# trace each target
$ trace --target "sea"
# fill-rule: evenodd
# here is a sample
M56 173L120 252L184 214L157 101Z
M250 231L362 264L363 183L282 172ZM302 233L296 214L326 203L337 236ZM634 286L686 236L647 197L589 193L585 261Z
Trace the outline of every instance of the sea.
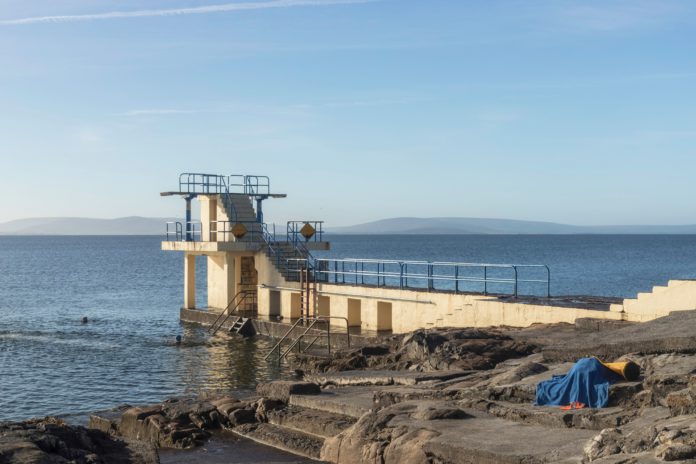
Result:
M0 420L17 420L54 415L74 423L85 423L89 413L124 404L150 404L170 397L216 390L251 391L259 381L291 377L290 367L262 359L274 343L263 337L209 336L205 328L179 322L178 313L183 297L183 259L180 253L160 251L160 236L0 236ZM332 243L332 251L317 253L317 257L549 265L552 295L588 295L629 297L675 278L696 279L696 236L684 235L548 235L431 235L326 235ZM205 282L205 266L202 260L197 267L197 282ZM197 294L198 306L205 306L205 289L201 285ZM176 344L177 335L182 336L182 344Z

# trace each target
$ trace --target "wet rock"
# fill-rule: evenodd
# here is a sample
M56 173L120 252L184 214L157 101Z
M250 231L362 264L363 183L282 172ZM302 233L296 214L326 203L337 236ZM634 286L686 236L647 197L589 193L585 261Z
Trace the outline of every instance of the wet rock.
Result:
M411 415L415 419L431 421L432 420L457 419L464 419L472 417L463 410L458 408L444 407L427 407L429 408L420 409Z
M6 422L0 424L0 461L4 464L61 464L70 462L79 463L154 464L159 462L156 450L151 446L143 443L118 440L99 430L69 426L54 417L17 423Z
M285 406L285 404L283 401L270 399L266 398L260 398L256 403L256 419L262 422L267 420L267 416L269 412L279 409Z
M316 395L322 393L319 385L309 382L287 381L274 381L272 382L262 383L258 385L256 390L259 395L267 399L278 400L285 402L289 401L290 395Z
M249 409L237 409L230 414L229 419L231 425L234 426L245 424L256 423L256 411Z

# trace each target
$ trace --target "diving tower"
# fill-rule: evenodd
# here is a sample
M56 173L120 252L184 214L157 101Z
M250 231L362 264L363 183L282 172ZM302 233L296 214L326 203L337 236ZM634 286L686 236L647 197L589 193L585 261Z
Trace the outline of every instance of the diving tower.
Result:
M696 303L696 283L677 281L650 294L640 294L637 300L596 297L560 297L551 295L551 270L546 265L323 258L315 257L312 252L329 250L331 245L325 238L323 220L289 220L278 233L274 224L265 222L263 207L265 200L286 198L286 194L273 192L268 176L182 173L176 190L161 192L162 197L182 197L185 202L185 220L167 223L162 250L182 252L184 256L184 295L180 318L212 325L215 332L234 314L229 328L239 329L247 321L296 321L313 324L321 319L328 326L334 324L350 331L402 333L429 327L480 327L504 325L522 327L537 323L573 323L580 318L623 321L649 320ZM207 268L207 301L202 308L196 308L196 259L204 255ZM200 202L200 218L192 218L192 201Z

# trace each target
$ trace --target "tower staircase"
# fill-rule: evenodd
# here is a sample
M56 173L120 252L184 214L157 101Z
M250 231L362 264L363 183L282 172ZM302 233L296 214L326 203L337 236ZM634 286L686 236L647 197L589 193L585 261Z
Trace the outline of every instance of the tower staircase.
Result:
M269 233L264 224L257 221L257 215L251 197L246 194L230 194L221 194L223 206L228 217L231 227L238 223L242 223L247 229L247 234L236 241L252 243L256 242L264 244L264 252L279 273L288 281L299 281L299 272L303 267L312 267L312 255L301 241L289 239L283 240L277 240L274 233Z

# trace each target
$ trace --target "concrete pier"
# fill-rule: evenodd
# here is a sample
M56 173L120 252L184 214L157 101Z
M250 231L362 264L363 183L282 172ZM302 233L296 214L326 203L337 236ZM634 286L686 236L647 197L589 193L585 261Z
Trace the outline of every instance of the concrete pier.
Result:
M289 221L284 235L276 233L273 227L263 222L262 203L266 200L286 196L272 192L268 177L185 173L180 176L179 189L161 195L183 197L189 207L192 199L200 202L200 219L168 225L167 238L162 244L162 250L183 252L184 258L184 297L182 307L186 310L196 310L195 256L206 256L207 274L207 311L214 313L250 312L268 321L280 317L287 321L303 317L329 319L332 325L354 327L366 332L404 333L422 328L507 326L522 327L540 323L572 323L581 318L615 321L645 321L668 315L671 311L696 308L696 281L671 281L665 286L657 286L651 291L626 300L592 297L551 297L550 292L550 269L543 265L521 265L379 261L367 259L342 260L314 259L311 251L330 249L330 243L324 240L321 221ZM537 287L537 296L524 296L519 289L524 285ZM505 287L507 293L490 292ZM532 272L532 277L525 277L525 272ZM471 285L481 290L471 291Z

